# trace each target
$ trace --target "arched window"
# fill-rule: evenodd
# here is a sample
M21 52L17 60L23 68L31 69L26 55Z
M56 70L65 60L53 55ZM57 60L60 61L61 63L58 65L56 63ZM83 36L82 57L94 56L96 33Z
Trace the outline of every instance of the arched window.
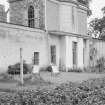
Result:
M34 7L33 6L29 6L28 11L28 26L32 28L34 28Z

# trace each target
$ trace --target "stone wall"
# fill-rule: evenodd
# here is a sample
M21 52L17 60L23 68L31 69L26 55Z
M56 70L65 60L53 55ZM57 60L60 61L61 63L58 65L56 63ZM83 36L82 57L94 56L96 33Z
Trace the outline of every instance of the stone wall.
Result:
M47 67L45 66L49 65L48 58L48 44L46 32L43 31L38 29L34 29L26 27L20 26L9 24L4 23L0 23L0 72L5 69L6 70L9 65L12 65L20 61L20 49L22 46L23 50L23 58L28 64L32 64L32 63L34 52L39 52L39 67Z
M35 28L39 28L44 29L44 1L42 0L9 0L10 8L10 23L21 25L28 26L28 9L29 5L30 5L34 6L35 10Z

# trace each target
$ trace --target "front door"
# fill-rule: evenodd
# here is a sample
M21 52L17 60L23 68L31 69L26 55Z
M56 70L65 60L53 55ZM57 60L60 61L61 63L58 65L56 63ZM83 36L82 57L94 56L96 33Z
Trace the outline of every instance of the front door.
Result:
M77 67L77 42L73 42L72 45L73 57L73 67Z

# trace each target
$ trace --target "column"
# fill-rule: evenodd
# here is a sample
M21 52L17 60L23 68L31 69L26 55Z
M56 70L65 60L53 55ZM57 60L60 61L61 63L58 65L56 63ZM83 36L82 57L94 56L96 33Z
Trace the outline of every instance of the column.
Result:
M68 69L73 67L73 61L72 58L73 60L72 51L72 37L68 36L66 36L66 69L68 72Z

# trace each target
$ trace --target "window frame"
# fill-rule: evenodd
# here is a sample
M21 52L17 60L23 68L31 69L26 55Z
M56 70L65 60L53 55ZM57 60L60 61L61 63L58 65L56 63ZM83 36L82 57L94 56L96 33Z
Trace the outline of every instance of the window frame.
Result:
M39 54L41 53L37 52L34 52L33 64L35 65L39 65Z
M51 64L56 65L57 62L56 57L56 45L51 45L50 48L51 60Z
M35 27L35 11L34 6L30 5L28 7L28 27L33 28Z

